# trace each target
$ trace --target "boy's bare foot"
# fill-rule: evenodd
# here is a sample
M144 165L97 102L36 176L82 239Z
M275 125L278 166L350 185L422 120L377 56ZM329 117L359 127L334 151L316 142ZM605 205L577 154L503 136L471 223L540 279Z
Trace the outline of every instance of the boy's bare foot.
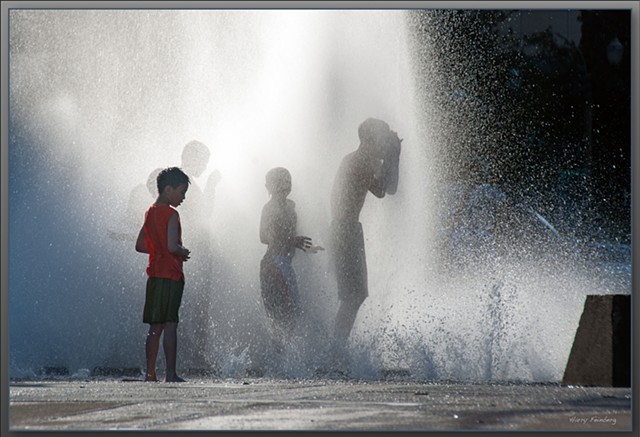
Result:
M147 382L158 382L157 378L156 377L146 376L144 381Z
M177 375L171 378L167 377L165 380L165 382L174 382L178 383L182 382L186 382L187 381Z

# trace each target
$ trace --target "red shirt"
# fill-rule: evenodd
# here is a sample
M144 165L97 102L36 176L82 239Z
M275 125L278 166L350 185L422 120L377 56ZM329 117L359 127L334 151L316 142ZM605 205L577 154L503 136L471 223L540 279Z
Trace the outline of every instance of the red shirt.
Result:
M171 217L175 214L178 216L178 243L182 246L180 218L177 210L168 205L160 205L152 204L145 214L144 227L144 236L147 247L149 251L149 263L146 270L149 277L155 277L166 278L179 281L184 281L183 264L183 258L170 253L168 249L168 224Z

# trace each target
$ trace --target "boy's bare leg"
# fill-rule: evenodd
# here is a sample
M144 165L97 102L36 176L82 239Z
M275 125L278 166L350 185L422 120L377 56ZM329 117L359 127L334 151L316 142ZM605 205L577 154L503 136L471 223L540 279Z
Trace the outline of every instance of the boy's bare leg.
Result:
M157 382L156 369L157 356L159 351L160 339L163 329L163 325L158 323L159 324L150 324L150 325L145 344L146 359L147 361L146 368L145 381Z
M336 316L334 333L339 346L344 346L346 343L353 327L361 302L345 301L341 301L338 312Z
M336 316L334 328L334 345L332 351L332 369L342 374L348 373L349 361L347 350L347 343L356 319L358 311L362 301L341 300L339 308Z
M185 380L179 377L176 372L177 350L177 323L173 322L166 322L164 325L164 334L163 345L166 362L166 371L165 382L185 382Z

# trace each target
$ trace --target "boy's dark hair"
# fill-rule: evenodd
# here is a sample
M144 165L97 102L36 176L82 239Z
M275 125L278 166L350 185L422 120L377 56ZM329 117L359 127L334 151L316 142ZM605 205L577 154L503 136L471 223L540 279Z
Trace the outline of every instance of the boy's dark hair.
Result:
M178 167L170 167L164 169L158 174L157 179L157 183L158 193L161 194L166 186L170 186L176 188L183 183L190 184L189 177Z
M389 134L390 130L389 125L385 122L381 120L373 118L368 118L360 124L358 128L358 133L360 141L366 144L374 143L378 138L385 138Z
M282 190L286 187L290 189L291 183L291 174L286 168L282 167L277 167L268 171L265 178L265 185L267 189L270 194L274 194Z

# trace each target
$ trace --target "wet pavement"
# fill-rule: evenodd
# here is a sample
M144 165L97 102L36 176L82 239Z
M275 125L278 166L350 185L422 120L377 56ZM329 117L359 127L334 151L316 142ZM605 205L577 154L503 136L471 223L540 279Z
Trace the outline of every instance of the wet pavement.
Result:
M394 431L413 430L436 431L444 430L611 431L630 431L632 423L631 388L561 386L556 384L502 384L422 383L395 381L363 381L332 379L310 380L272 380L263 378L230 380L200 377L181 383L147 383L133 379L115 378L76 380L11 380L9 390L9 431L39 430L69 431L124 430L259 430Z

